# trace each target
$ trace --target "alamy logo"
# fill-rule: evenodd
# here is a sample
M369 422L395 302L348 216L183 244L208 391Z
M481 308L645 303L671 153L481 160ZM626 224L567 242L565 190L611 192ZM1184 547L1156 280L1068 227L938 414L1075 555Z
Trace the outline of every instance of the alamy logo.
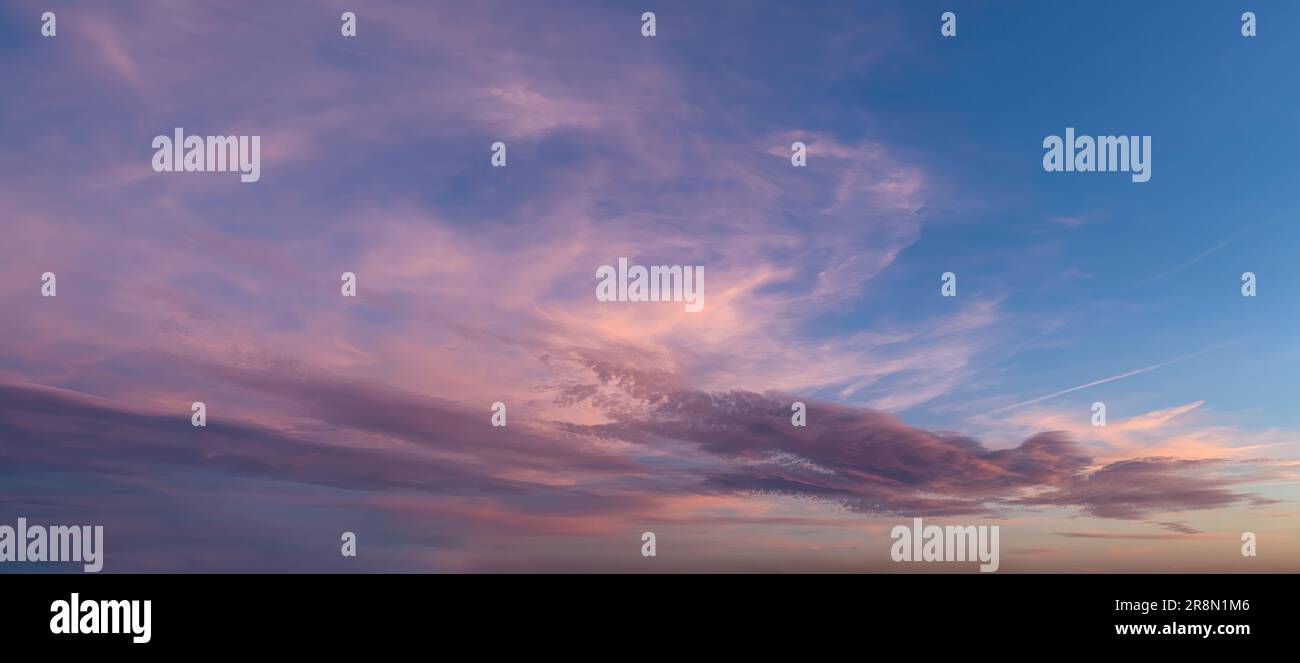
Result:
M151 145L157 151L151 161L154 172L240 172L242 181L246 183L257 182L260 178L260 136L185 136L182 128L175 128L173 137L161 135L155 137Z
M891 558L896 562L945 562L980 561L980 572L996 572L999 567L999 526L952 526L942 527L935 525L923 526L922 518L915 518L911 529L904 525L895 526L891 531L890 537L897 540L891 547Z
M1065 139L1055 135L1048 135L1043 142L1043 146L1047 151L1043 158L1043 169L1048 172L1132 172L1132 182L1146 182L1150 180L1152 163L1151 136L1076 136L1074 128L1066 128Z
M618 261L618 269L607 265L596 269L596 278L600 280L596 288L596 299L601 302L670 302L685 302L685 312L700 312L704 306L703 266L652 266L648 268L638 265L628 266L628 259L622 256Z
M50 611L54 614L50 622L50 631L54 634L128 634L133 636L133 642L140 644L151 642L151 600L82 601L77 593L72 593L69 601L57 600L51 604Z
M0 562L82 562L84 572L99 572L103 565L103 526L28 526L26 518L18 518L16 528L8 525L0 525Z

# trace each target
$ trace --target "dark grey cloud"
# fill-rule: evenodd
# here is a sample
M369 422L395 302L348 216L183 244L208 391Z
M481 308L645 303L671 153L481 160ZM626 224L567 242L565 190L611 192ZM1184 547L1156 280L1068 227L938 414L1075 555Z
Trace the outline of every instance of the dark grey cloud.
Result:
M814 401L778 393L674 391L646 398L640 386L631 394L644 400L644 409L613 411L614 424L573 428L594 435L613 437L649 445L670 441L687 443L709 454L734 461L724 470L707 473L707 487L719 491L798 495L836 501L860 512L891 515L991 514L1004 507L1077 507L1090 516L1131 519L1155 512L1221 508L1260 499L1231 488L1246 477L1210 476L1205 470L1226 465L1218 460L1138 459L1093 468L1093 460L1063 432L1040 432L1009 448L993 449L965 435L929 431L910 426L888 413ZM791 402L803 399L808 405L807 427L799 428L790 424ZM607 384L634 379L607 370L603 382Z

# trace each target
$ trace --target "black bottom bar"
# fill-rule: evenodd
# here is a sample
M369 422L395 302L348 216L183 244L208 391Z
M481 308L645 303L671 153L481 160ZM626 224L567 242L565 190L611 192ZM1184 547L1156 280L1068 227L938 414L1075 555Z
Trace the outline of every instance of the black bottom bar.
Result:
M549 657L587 651L616 656L680 656L689 651L763 654L884 656L898 646L926 659L963 652L1024 658L1093 651L1150 652L1219 649L1244 652L1294 643L1296 575L1029 575L551 576L91 575L1 575L0 628L9 644L40 646L41 652L116 649L128 654L182 653L249 653L279 650L336 654L347 651L415 651L455 659L518 654ZM51 633L52 622L75 595L83 620L92 609L103 620L103 601L150 600L149 643L135 643L129 626L120 634ZM1116 633L1154 627L1155 633ZM109 616L123 606L111 603Z

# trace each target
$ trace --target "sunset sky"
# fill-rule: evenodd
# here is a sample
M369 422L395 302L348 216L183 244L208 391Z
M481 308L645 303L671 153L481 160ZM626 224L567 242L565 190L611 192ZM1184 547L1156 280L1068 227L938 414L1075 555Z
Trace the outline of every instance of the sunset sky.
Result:
M970 567L891 562L889 530L918 516L936 524L1001 526L1001 571L1300 571L1300 131L1300 5L1289 2L623 2L299 2L0 2L0 521L105 525L105 571L553 571L974 572ZM1134 184L1126 173L1045 173L1042 140L1070 126L1083 134L1152 135L1152 180ZM671 303L598 303L595 270L623 257L638 265L704 265L706 306L697 314ZM190 134L261 136L261 181L243 184L235 173L154 173L151 141L180 127ZM1258 37L1240 36L1242 10L1257 12ZM340 36L340 12L357 12L357 37ZM40 13L57 12L57 37L40 36ZM808 144L807 168L791 167L791 142ZM358 557L338 554L343 531L357 533ZM340 296L340 273L357 274L358 297ZM792 402L808 403L808 427L790 425ZM958 36L939 35L942 12L957 12ZM491 144L508 144L508 167L491 167ZM207 404L208 427L190 426L193 401ZM1241 533L1258 535L1258 557L1241 556ZM942 273L957 274L958 296L940 297ZM508 427L489 425L495 401L507 403ZM641 36L641 12L656 12L657 36ZM42 273L57 274L57 297L41 297ZM1245 271L1258 275L1258 297L1241 296ZM640 555L644 531L657 534L657 557ZM1107 405L1107 426L1091 425L1096 401Z

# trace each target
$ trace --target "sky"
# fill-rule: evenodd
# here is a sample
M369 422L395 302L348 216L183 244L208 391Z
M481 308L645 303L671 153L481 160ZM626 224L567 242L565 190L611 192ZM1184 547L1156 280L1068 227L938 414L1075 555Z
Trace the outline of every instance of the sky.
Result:
M899 564L890 559L891 528L913 522L1001 527L1001 572L1300 571L1300 358L1295 177L1299 5L1285 2L401 2L0 2L0 520L105 526L105 572L974 572L969 564ZM261 136L261 180L247 184L233 173L155 173L152 139L180 127L188 134ZM1127 174L1045 172L1043 140L1070 127L1080 134L1152 136L1151 181L1135 184ZM695 314L678 303L597 301L595 272L623 256L633 264L704 266L706 306ZM57 12L57 36L42 38L40 13ZM1257 13L1258 36L1241 36L1243 10ZM357 13L357 36L340 35L341 12ZM357 297L340 295L341 273L357 275ZM942 12L957 14L957 36L940 35ZM791 165L792 142L807 144L807 167ZM792 402L807 404L807 426L791 425ZM356 534L357 556L340 554L342 532ZM507 166L493 167L491 144L507 144ZM206 404L207 426L192 426L191 403ZM42 297L43 273L57 274L57 296ZM1257 535L1257 556L1241 555L1243 532ZM957 296L941 296L943 273L956 274ZM1242 296L1242 273L1256 274L1257 296ZM494 402L507 405L507 426L491 425ZM656 35L642 36L642 12L655 12ZM656 556L642 555L642 533L655 533ZM1092 425L1095 402L1105 403L1106 426Z

